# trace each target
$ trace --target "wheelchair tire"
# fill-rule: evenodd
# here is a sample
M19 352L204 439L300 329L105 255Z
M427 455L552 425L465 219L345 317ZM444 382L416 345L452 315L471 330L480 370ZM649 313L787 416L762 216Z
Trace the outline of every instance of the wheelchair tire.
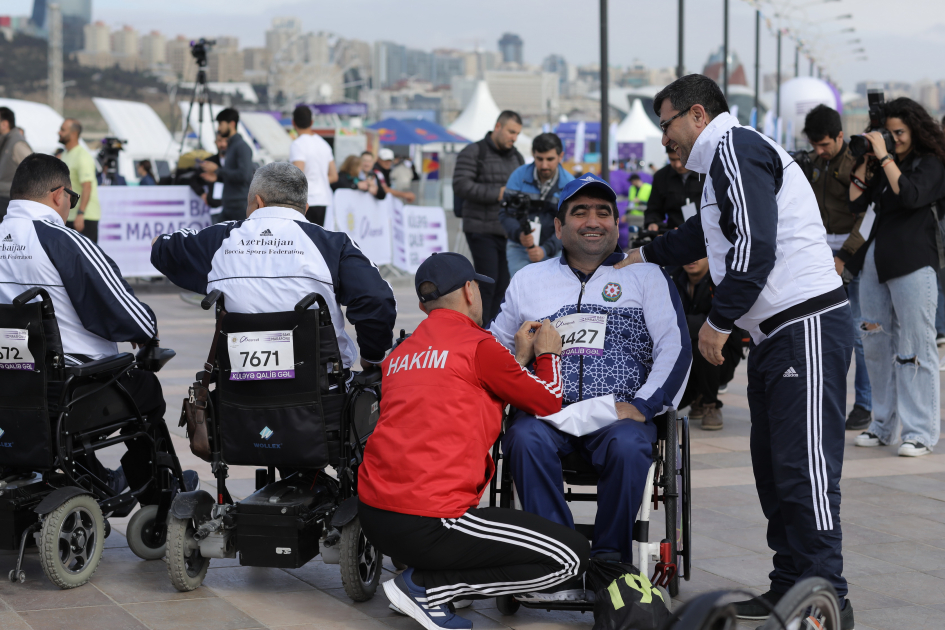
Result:
M501 614L507 616L514 615L519 609L521 605L514 597L513 595L503 595L495 598L496 607Z
M46 516L41 530L40 547L40 563L48 579L62 589L72 589L87 583L99 565L104 547L104 517L98 504L90 494L80 494L69 499Z
M666 448L663 474L667 485L663 488L665 495L665 505L666 537L670 544L672 562L676 564L677 570L676 574L669 583L668 590L671 597L676 597L679 592L679 557L678 552L679 504L678 496L679 490L677 471L678 436L676 419L672 418L667 423Z
M146 505L139 510L131 517L126 530L126 536L129 547L133 553L143 560L156 560L164 557L166 549L167 532L165 524L157 546L153 546L150 541L155 524L155 519L158 509L158 505Z
M366 537L361 527L359 517L355 518L343 527L340 543L340 570L343 584L346 594L355 602L369 601L374 595L380 580L382 569L382 556Z
M166 545L167 567L169 576L173 585L178 591L185 592L192 591L199 587L205 579L211 560L202 556L194 538L195 530L192 519L179 519L169 514L167 528Z

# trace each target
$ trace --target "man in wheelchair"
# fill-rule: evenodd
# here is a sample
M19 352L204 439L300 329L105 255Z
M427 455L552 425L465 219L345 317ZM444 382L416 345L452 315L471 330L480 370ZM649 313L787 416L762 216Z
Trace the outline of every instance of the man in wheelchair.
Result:
M224 308L231 313L263 313L291 311L301 297L313 292L325 297L336 332L345 370L351 369L360 351L362 367L367 369L380 363L392 345L397 306L391 288L379 271L346 234L328 231L306 220L308 183L303 172L291 163L269 163L256 171L250 186L246 219L219 223L199 231L186 229L156 237L152 244L151 263L177 286L199 293L220 290L225 296ZM344 329L345 313L357 333L357 348Z
M521 338L517 333L524 322L550 320L563 341L562 364L565 410L547 419L520 408L513 416L501 443L506 462L510 465L516 492L525 510L570 527L575 525L562 488L562 457L576 452L599 474L597 511L591 556L632 563L632 527L641 502L658 432L652 418L677 405L685 387L691 361L691 349L686 321L677 291L665 273L654 264L629 275L612 267L625 256L616 247L618 236L616 195L606 182L589 173L567 185L562 193L555 227L563 245L563 257L528 266L514 277L491 331L504 346L517 353ZM583 599L584 590L576 579L555 592L535 592L516 597L521 601L562 601Z
M47 291L54 305L66 366L75 366L119 354L117 342L131 342L134 346L157 342L157 323L153 311L136 297L115 263L92 241L64 225L70 209L76 206L79 195L70 190L70 172L64 162L52 156L34 153L21 162L14 175L8 213L0 225L0 303L9 304L28 288L41 287ZM76 456L77 463L118 493L128 487L139 488L151 479L151 444L145 437L126 442L128 450L116 472L107 470L92 453ZM164 426L165 402L160 382L153 372L135 369L124 374L118 381L127 391L148 423ZM195 471L184 471L184 485L189 489L196 487L198 480ZM141 495L142 504L156 502L156 497ZM48 392L49 398L54 399L59 392ZM158 431L167 436L166 427Z
M410 567L383 587L392 604L429 630L470 628L473 624L455 614L448 604L455 600L491 597L554 587L584 573L588 561L588 541L579 533L530 513L497 508L479 508L481 497L496 469L489 452L501 430L502 410L507 401L534 415L551 414L561 409L560 339L548 321L523 323L514 357L482 328L482 304L477 283L494 281L476 274L471 263L458 253L434 254L419 267L415 278L421 310L429 315L411 336L397 347L382 364L383 386L379 421L367 445L359 477L359 519L366 535L379 550ZM534 375L521 367L535 361Z

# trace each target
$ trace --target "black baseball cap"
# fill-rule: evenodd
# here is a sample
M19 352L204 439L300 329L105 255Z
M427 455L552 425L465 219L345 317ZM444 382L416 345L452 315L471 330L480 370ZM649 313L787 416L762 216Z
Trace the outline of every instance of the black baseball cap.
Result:
M479 282L494 283L493 279L476 273L472 264L466 257L461 254L450 252L434 253L421 264L415 275L415 282L418 298L423 302L433 301L454 291L464 286L467 281L475 280ZM425 295L420 295L420 285L425 282L429 282L435 285L436 290Z

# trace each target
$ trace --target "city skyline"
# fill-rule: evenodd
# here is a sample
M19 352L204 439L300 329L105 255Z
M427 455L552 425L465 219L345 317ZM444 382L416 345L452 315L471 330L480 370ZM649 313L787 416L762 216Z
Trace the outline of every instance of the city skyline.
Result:
M193 5L182 0L165 0L159 13L154 11L152 3L115 0L94 0L93 20L103 20L115 29L126 23L141 31L160 30L170 38L182 33L187 37L228 35L239 38L244 46L264 46L264 31L272 17L288 15L300 16L305 31L331 31L343 37L369 41L388 40L423 49L449 48L498 50L498 40L508 31L523 39L523 61L538 66L546 56L557 53L576 66L595 62L598 54L597 3L588 10L574 11L574 4L556 0L523 0L512 5L495 0L481 0L470 14L440 0L414 0L405 3L371 0L347 0L344 6L321 1L297 2L234 0L208 0L200 4L202 13L193 12ZM823 9L822 16L851 11L854 17L841 25L854 28L870 61L827 65L828 73L845 91L852 91L858 82L935 80L945 75L931 60L945 57L945 9L936 0L903 0L894 13L880 0L830 2L832 14ZM651 67L676 66L676 10L673 4L610 3L610 55L613 66L628 66L637 61ZM721 44L722 2L687 2L685 63L687 71L700 72L706 57ZM754 55L754 10L744 2L732 2L730 22L730 48L738 53L753 77ZM761 74L775 72L774 37L763 28ZM782 49L782 73L794 76L794 44L785 38ZM3 12L29 14L33 0L6 0ZM838 50L849 59L841 38L851 38L837 31ZM912 24L916 15L924 16L919 29ZM807 75L807 62L802 58L800 75ZM880 23L890 32L878 31ZM657 22L666 28L653 28Z

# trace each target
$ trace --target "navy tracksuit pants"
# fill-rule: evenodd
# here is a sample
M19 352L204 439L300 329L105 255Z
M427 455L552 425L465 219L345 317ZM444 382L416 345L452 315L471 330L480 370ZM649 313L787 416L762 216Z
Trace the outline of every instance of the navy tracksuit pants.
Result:
M633 524L642 501L647 474L652 461L653 444L657 441L656 425L651 421L644 423L624 419L582 437L571 436L532 416L519 412L503 437L502 444L503 453L510 466L517 494L524 510L569 527L574 528L573 516L564 497L561 458L575 451L591 463L599 475L597 513L591 551L592 556L605 553L619 553L622 561L632 562L632 540Z
M846 381L853 345L850 307L845 304L827 312L806 317L783 328L757 346L753 344L748 359L748 397L752 425L750 446L756 484L763 512L768 520L767 541L774 554L774 568L770 575L772 591L785 593L800 579L817 576L828 579L842 599L848 591L843 571L839 484L842 470L845 431Z

